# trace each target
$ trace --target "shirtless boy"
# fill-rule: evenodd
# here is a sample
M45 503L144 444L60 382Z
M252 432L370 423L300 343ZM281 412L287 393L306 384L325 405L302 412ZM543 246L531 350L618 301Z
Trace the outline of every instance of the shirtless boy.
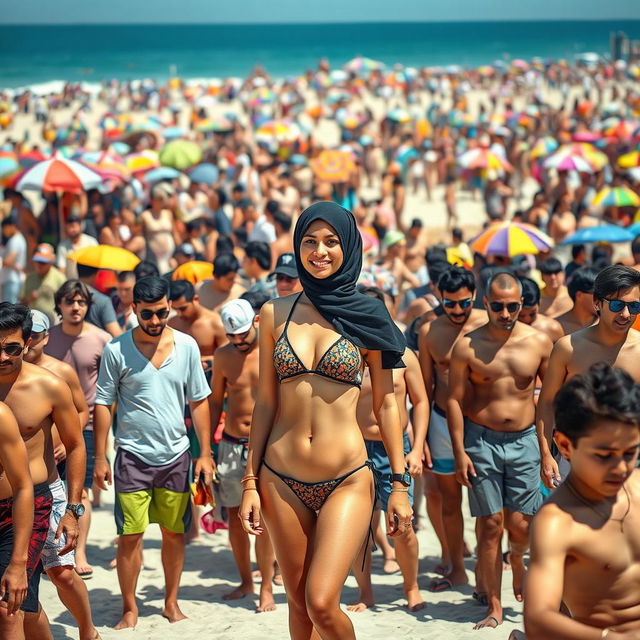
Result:
M450 361L452 350L460 337L486 323L487 319L484 311L472 308L476 287L473 274L460 267L452 266L441 275L437 284L445 314L431 322L424 324L419 333L419 358L427 393L433 400L428 432L428 442L433 464L432 470L442 497L442 516L449 557L445 579L433 582L432 589L438 591L468 582L464 566L464 553L462 503L462 489L455 476L454 456L446 418Z
M231 300L238 298L246 289L235 281L240 268L240 264L237 258L231 253L225 253L217 255L213 262L214 272L214 278L202 281L199 285L197 289L200 304L207 309L214 311L219 311L222 305Z
M214 351L228 341L226 337L219 314L211 311L202 306L192 284L185 280L175 280L170 283L170 299L172 303L172 308L178 313L168 322L169 326L192 336L196 341L200 350L202 364L206 375L211 371Z
M243 488L240 480L244 477L252 414L258 389L258 370L259 360L258 337L258 319L248 300L240 299L226 303L221 310L222 321L229 343L215 351L212 384L212 424L214 430L220 421L225 395L227 399L225 426L219 449L217 468L219 480L220 503L229 509L229 539L241 580L240 586L224 596L225 600L239 599L254 592L254 587L250 559L250 547L249 536L244 532L238 514ZM263 535L256 537L256 555L261 578L258 612L275 610L272 588L275 556L266 529Z
M557 321L561 324L565 335L568 335L595 323L598 319L593 299L593 292L595 280L597 276L597 271L588 267L584 267L574 271L567 287L570 298L573 300L573 307L568 311L557 317Z
M551 441L554 429L553 402L556 394L565 382L576 375L586 373L593 363L602 361L626 371L635 381L640 381L640 333L631 328L640 310L640 273L633 268L620 265L612 265L602 270L595 279L593 299L600 318L597 323L560 339L554 346L549 362L546 379L544 379L537 407L536 420L539 432L544 434L545 439L541 444L543 462L542 469L542 480L548 488L554 488L569 467L561 461L561 470L550 452Z
M518 320L540 331L549 337L554 344L564 333L562 326L558 321L545 315L540 312L540 290L538 285L534 280L524 277L519 279L522 283L523 295L523 305L518 316Z
M81 494L86 461L84 444L77 412L68 386L63 380L42 368L23 361L24 354L29 345L32 326L30 311L27 307L3 302L0 306L0 400L7 404L15 416L27 449L31 476L34 486L35 505L34 522L30 547L38 547L37 556L39 557L49 531L53 505L57 497L53 497L49 485L59 479L53 453L52 426L55 422L67 455L67 504L63 513L58 513L59 522L55 534L56 538L65 537L66 542L59 546L57 554L63 556L75 548L78 535L78 518L82 516ZM26 638L49 638L50 633L46 616L38 604L39 571L37 569L29 586L29 606L24 605L25 613L24 627ZM83 629L86 638L98 637L94 629Z
M600 361L584 373L575 376L560 389L555 401L556 442L563 456L571 462L571 470L565 481L553 494L534 518L524 617L527 640L639 640L640 633L640 471L635 470L640 442L640 388L629 374Z
M542 292L540 304L540 312L550 317L554 318L570 310L572 306L572 302L565 285L565 280L564 271L561 263L556 257L551 257L541 261L540 270L545 287Z
M529 522L543 501L539 487L540 457L539 437L533 424L535 415L534 392L536 377L543 379L552 345L550 338L517 320L522 303L521 283L511 273L499 272L492 276L487 285L487 293L483 300L489 320L487 324L459 339L451 355L447 417L454 452L456 476L459 482L469 488L471 514L477 518L478 552L478 570L484 584L488 605L487 615L474 628L496 627L502 623L502 608L500 596L502 569L500 546L504 528L509 533L513 586L516 599L522 600L524 573L523 555L528 546Z
M34 507L33 487L29 472L29 462L26 448L14 416L4 403L0 403L0 601L5 600L0 605L0 637L4 640L24 640L23 625L24 618L21 610L28 596L28 574L32 573L38 560L35 556L36 549L30 543L33 525ZM31 604L37 607L37 601Z

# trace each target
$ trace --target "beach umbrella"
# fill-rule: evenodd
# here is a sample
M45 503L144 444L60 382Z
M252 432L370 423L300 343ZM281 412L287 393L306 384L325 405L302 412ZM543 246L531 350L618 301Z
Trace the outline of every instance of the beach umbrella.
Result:
M53 157L37 164L26 171L17 184L17 190L27 189L44 191L77 193L101 186L103 180L99 174L80 163L63 157L56 153Z
M616 243L619 242L630 242L634 240L635 236L629 229L610 224L604 224L597 226L584 228L579 230L561 242L562 245L585 244L589 243L602 242Z
M573 142L577 142L592 143L596 142L602 137L599 133L592 131L586 130L582 130L576 132L572 134L571 139Z
M564 144L546 161L551 163L549 166L553 167L555 163L559 163L563 156L579 156L586 160L593 170L600 170L608 164L608 157L593 145L585 142L576 142L568 144Z
M164 166L152 169L144 174L144 182L151 183L167 180L172 180L178 178L182 175L180 171L170 167Z
M477 68L477 72L482 76L487 77L494 75L495 71L496 70L492 67L488 65L484 65Z
M551 136L544 136L536 141L531 150L531 157L535 159L547 156L554 152L559 146L559 144L555 138Z
M168 127L164 129L160 132L163 137L167 140L172 140L181 138L186 137L187 133L182 127L172 126L173 127Z
M339 110L339 113L336 113L336 120L339 125L343 128L348 130L352 130L357 128L363 124L363 118L358 114L354 113L344 110Z
M126 167L131 173L136 174L142 173L150 170L159 167L160 163L157 152L152 150L145 150L140 152L127 155L125 158Z
M215 118L203 118L198 121L195 126L196 131L206 133L212 132L221 133L233 131L234 123L229 118L223 117L217 117Z
M118 180L122 182L128 181L131 176L124 160L119 155L111 154L106 151L92 151L83 153L79 159L87 166L101 175L104 179Z
M186 280L194 285L205 279L209 279L213 277L213 265L211 262L197 261L189 261L177 267L172 274L172 280Z
M620 156L617 160L617 164L622 168L631 169L629 168L640 167L640 151L634 151Z
M368 73L374 71L383 69L385 65L381 62L362 56L357 56L345 64L343 68L349 71L357 73Z
M608 125L603 131L604 135L617 141L627 141L633 138L635 131L638 127L638 122L619 120L616 124Z
M47 159L47 156L38 149L30 149L32 150L18 153L18 160L21 167L26 169L31 167L38 163L43 161Z
M274 102L277 98L277 96L270 88L263 86L255 89L248 95L247 104L250 107L255 107Z
M524 223L504 222L498 222L491 225L469 243L472 250L486 256L491 255L513 256L524 254L534 254L550 250L554 245L552 238L539 230L535 226Z
M184 140L176 140L166 144L160 151L159 158L161 164L167 166L182 170L197 164L202 159L202 151L199 145L195 142Z
M218 167L210 163L203 163L191 168L188 172L188 176L191 181L196 183L211 184L216 183L219 177L219 172Z
M456 158L458 165L466 169L471 169L500 170L509 172L514 169L506 159L487 148L481 147L476 147L465 152Z
M311 160L310 163L315 176L319 179L323 181L334 183L347 181L352 173L355 169L355 164L350 153L344 151L334 150L324 150L319 154L317 158Z
M0 151L0 179L2 179L15 174L20 170L20 166L17 155L12 151Z
M131 271L140 263L140 259L133 253L123 248L103 244L83 248L75 251L69 254L68 258L79 264L100 269L111 269L117 271Z
M515 69L519 70L520 71L527 71L529 68L529 63L522 59L515 59L511 62L511 66Z
M257 141L269 143L273 141L280 143L291 143L303 138L303 131L297 123L290 120L272 120L263 124L256 130L255 135Z
M126 117L130 118L125 127L126 131L137 132L149 132L158 131L166 127L168 125L157 116L136 114L132 117L127 115Z
M585 173L593 173L594 169L590 163L583 156L573 155L555 154L545 159L544 164L545 168L552 168L561 171L568 171L573 170Z
M605 187L596 195L592 202L592 206L614 206L619 207L632 206L636 207L640 206L640 198L635 192L628 188L624 187Z
M410 114L405 109L399 108L394 108L387 113L386 118L394 122L401 123L405 123L410 122L411 118Z

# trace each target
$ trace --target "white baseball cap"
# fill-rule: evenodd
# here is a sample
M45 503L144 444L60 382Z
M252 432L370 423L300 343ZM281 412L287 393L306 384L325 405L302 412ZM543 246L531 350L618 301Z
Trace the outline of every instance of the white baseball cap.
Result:
M249 302L244 299L236 299L227 303L221 308L220 313L224 327L226 333L232 335L244 333L248 331L252 325L255 317L255 313Z
M31 311L32 325L32 332L37 333L48 332L50 328L50 322L48 316L42 312L33 308Z

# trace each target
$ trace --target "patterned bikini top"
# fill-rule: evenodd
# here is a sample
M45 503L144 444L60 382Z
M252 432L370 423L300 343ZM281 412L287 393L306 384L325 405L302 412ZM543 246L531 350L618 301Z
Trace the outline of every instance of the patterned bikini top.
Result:
M280 384L283 380L305 374L315 374L346 384L352 385L360 388L362 380L362 359L359 349L349 340L343 336L337 339L325 352L314 369L307 369L295 352L288 338L287 331L292 315L302 293L300 293L294 302L289 313L282 333L275 344L273 355L273 361Z

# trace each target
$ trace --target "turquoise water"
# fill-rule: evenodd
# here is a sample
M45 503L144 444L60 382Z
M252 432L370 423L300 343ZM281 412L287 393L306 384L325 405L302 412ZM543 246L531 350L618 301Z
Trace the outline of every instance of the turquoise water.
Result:
M172 64L183 77L220 77L246 74L258 61L275 76L296 74L315 66L319 57L326 56L335 67L358 55L366 55L390 64L398 62L413 66L458 64L463 65L481 65L506 56L528 58L535 56L572 59L576 53L588 51L609 53L609 36L612 31L623 30L632 38L640 38L639 21L431 23L393 23L289 25L139 25L41 26L0 26L0 87L13 87L56 80L82 80L96 83L108 78L129 79L145 77L168 78Z

